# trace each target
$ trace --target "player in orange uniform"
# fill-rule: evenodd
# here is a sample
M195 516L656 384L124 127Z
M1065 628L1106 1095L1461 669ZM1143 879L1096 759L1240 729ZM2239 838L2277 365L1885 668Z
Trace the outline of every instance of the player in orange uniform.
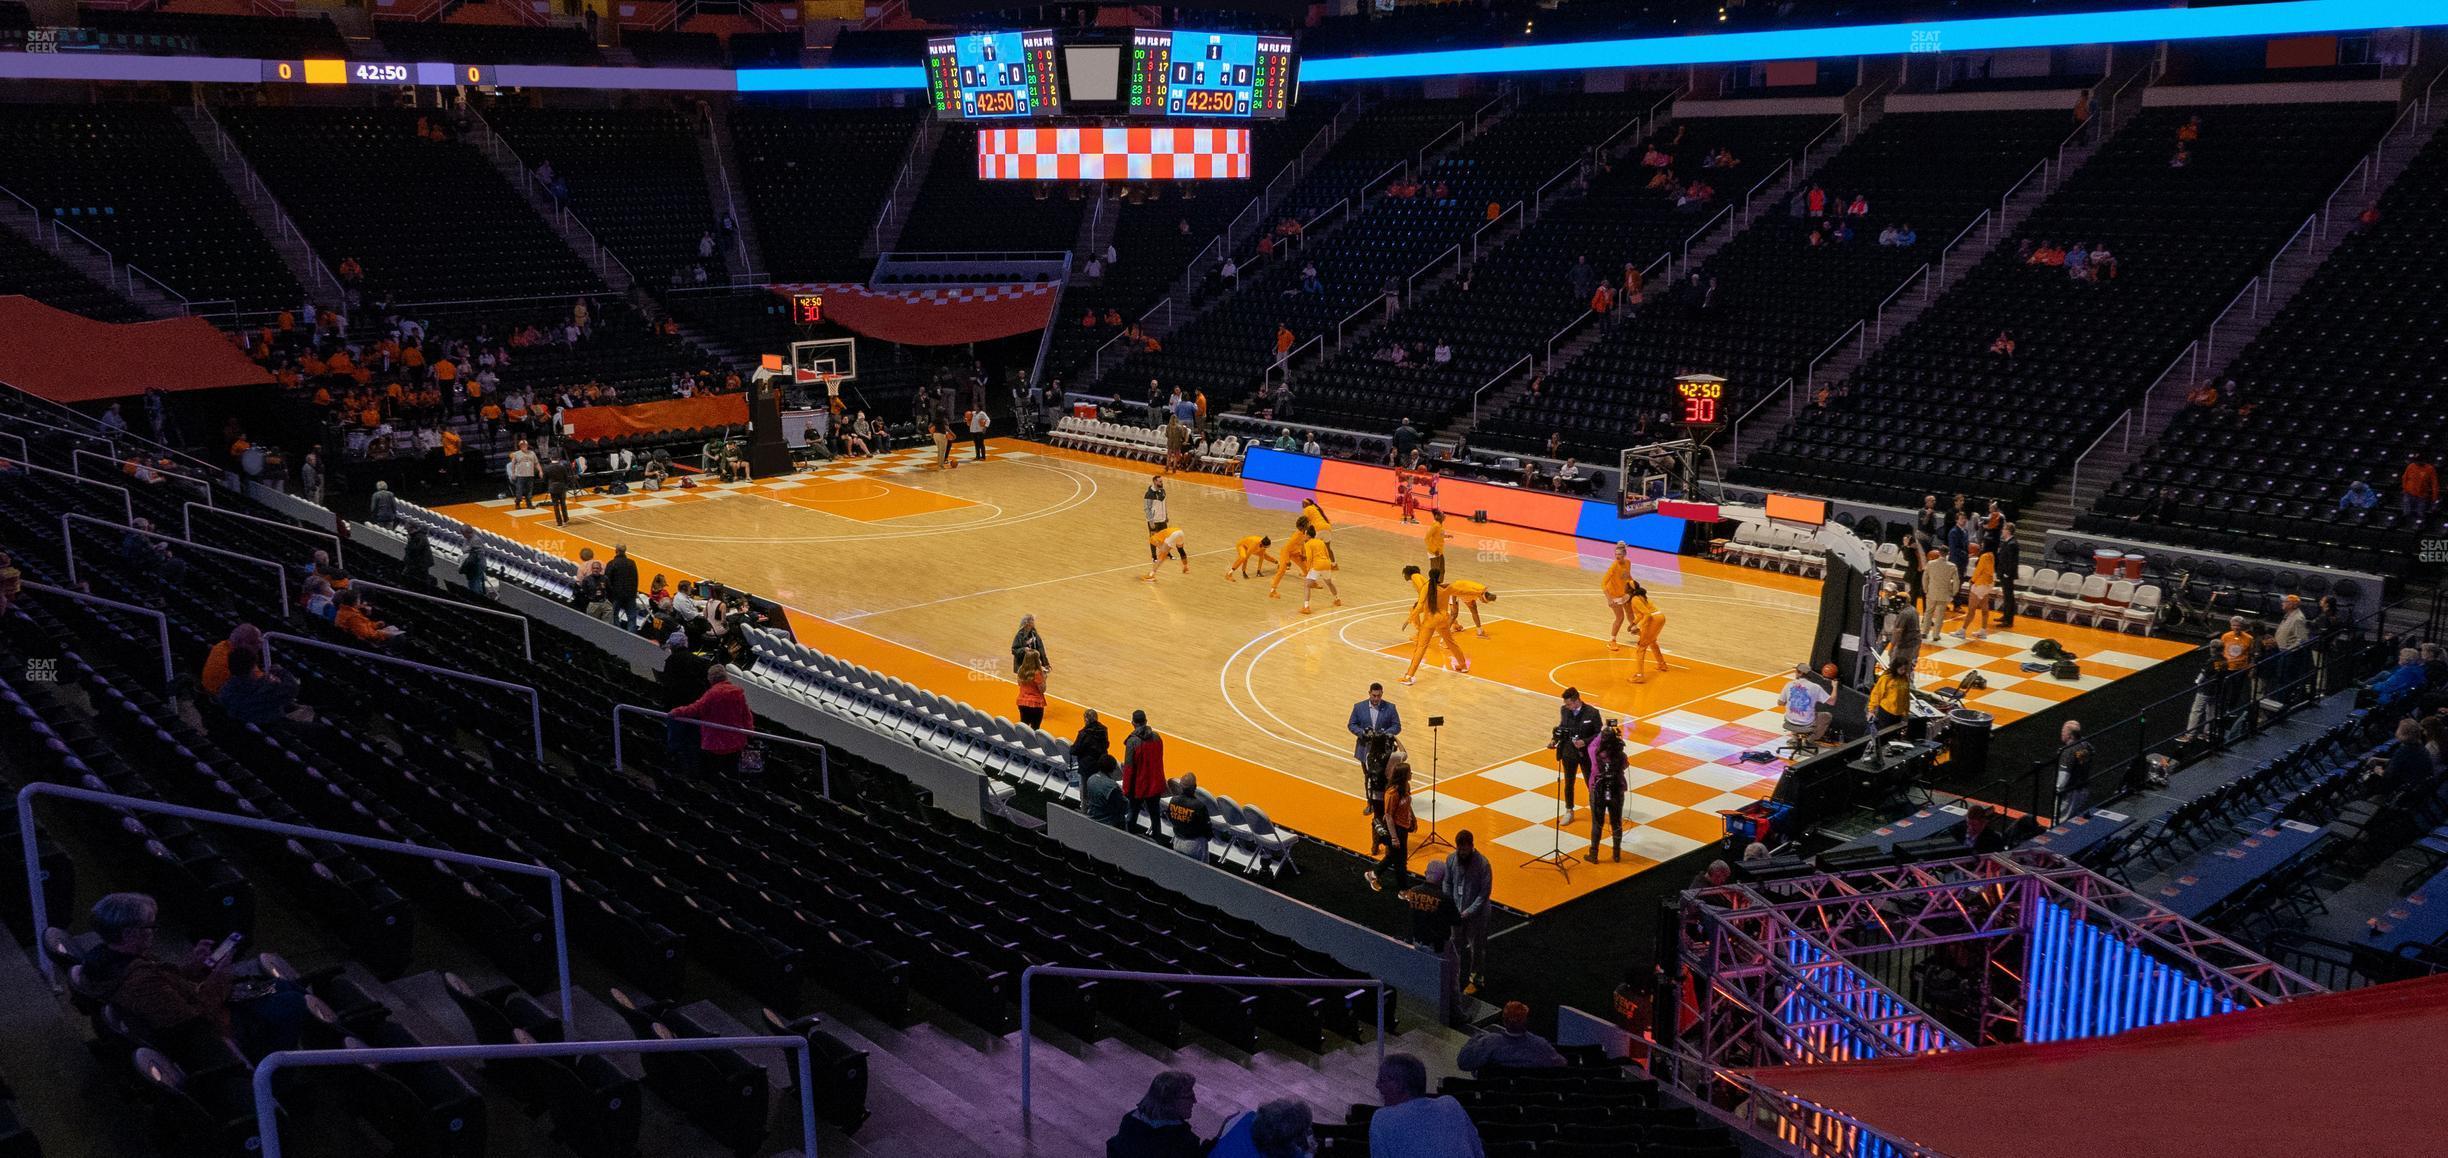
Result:
M1427 572L1441 584L1445 578L1445 556L1446 534L1442 509L1430 511L1431 520L1425 534L1425 545L1429 560Z
M1423 573L1416 577L1426 611L1420 621L1414 643L1414 655L1401 681L1406 685L1414 684L1417 671L1432 641L1441 643L1450 657L1447 667L1458 672L1468 672L1469 661L1451 632L1452 619L1446 604L1447 594Z
M1442 585L1442 589L1448 597L1452 608L1451 614L1457 624L1463 608L1469 610L1476 635L1481 639L1489 638L1480 617L1479 607L1482 602L1494 602L1498 596L1482 583L1466 580L1456 580Z
M1333 564L1331 548L1323 538L1313 536L1304 547L1304 561L1301 565L1306 571L1303 603L1300 610L1304 615L1311 612L1311 594L1320 586L1326 587L1332 597L1332 606L1342 606L1343 602L1332 578ZM1287 553L1284 569L1289 571L1295 565Z
M1151 557L1151 571L1141 578L1149 582L1154 581L1162 562L1169 556L1178 557L1183 573L1187 574L1190 569L1184 534L1180 528L1167 526L1152 532L1148 538Z
M1244 577L1252 577L1248 569L1249 563L1256 562L1258 566L1257 576L1264 576L1267 563L1276 561L1268 549L1272 544L1271 538L1263 535L1245 536L1236 542L1236 559L1225 575L1229 581Z
M1296 530L1285 544L1283 557L1274 581L1270 586L1269 598L1280 598L1279 587L1286 575L1297 573L1306 561L1306 547L1311 539L1311 525L1308 519L1304 516L1296 520Z
M1610 630L1609 649L1618 652L1621 648L1617 637L1624 628L1632 624L1632 616L1628 605L1630 593L1634 586L1630 573L1627 544L1619 542L1616 546L1613 561L1601 580L1602 592L1614 614Z
M1340 569L1334 559L1331 544L1332 523L1315 497L1311 496L1303 500L1302 509L1304 516L1309 520L1312 538L1326 545L1326 553L1330 569Z
M1631 618L1635 636L1636 668L1634 683L1646 682L1648 657L1655 656L1660 674L1670 670L1659 642L1666 623L1666 615L1655 607L1644 587L1636 581L1630 585L1626 609Z

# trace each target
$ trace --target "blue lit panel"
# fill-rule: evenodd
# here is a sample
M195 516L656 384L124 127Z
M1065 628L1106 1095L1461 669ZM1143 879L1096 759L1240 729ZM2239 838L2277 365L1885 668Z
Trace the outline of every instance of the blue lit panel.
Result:
M2047 1042L2113 1034L2141 1027L2236 1011L2241 1006L2216 994L2200 982L2082 920L2057 903L2038 901L2030 929L2023 1031L2026 1042Z
M1317 83L1430 76L1607 69L1776 60L1996 50L2037 47L2233 37L2259 37L2448 24L2448 4L2438 0L2290 0L2286 2L2206 8L2168 8L1652 38L1309 60L1302 63L1303 81Z

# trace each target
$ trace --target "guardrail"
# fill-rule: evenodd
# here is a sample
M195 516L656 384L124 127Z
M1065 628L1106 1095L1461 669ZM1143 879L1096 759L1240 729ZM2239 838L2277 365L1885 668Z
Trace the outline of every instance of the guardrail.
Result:
M218 825L303 840L314 840L372 851L387 852L493 871L540 878L548 882L563 1026L574 1026L567 929L563 903L563 876L550 867L318 828L39 781L25 786L16 794L16 809L31 898L32 925L37 944L50 925L43 889L33 805L36 798L51 797L131 812L161 815L194 823ZM57 967L44 953L34 954L47 983L56 991L61 987Z
M2434 94L2443 79L2448 79L2448 70L2444 70L2435 75L2432 82L2426 86L2421 102L2422 114L2422 122L2427 124L2430 120Z
M1489 219L1474 231L1470 240L1468 263L1475 266L1479 258L1482 238L1490 231L1498 228L1508 217L1515 218L1517 223L1524 217L1525 202L1517 201L1509 206L1502 208L1497 216Z
M2014 183L2001 195L1996 212L1998 218L2003 219L2008 213L2011 202L2036 175L2041 181L2040 189L2044 192L2049 188L2049 174L2052 164L2050 160L2044 159L2036 164Z
M337 294L341 285L337 276L323 261L295 224L293 219L247 159L244 152L212 113L210 106L202 102L199 88L195 112L209 129L224 159L234 158L237 172L243 176L247 191L261 201L276 224L276 231L297 245L314 279L316 288Z
M267 662L270 658L272 641L281 640L326 651L408 668L433 675L472 682L524 694L530 699L534 757L540 765L545 760L539 693L530 685L518 684L371 651L279 632L264 632Z
M1390 185L1395 178L1408 178L1410 163L1407 159L1396 162L1388 168L1361 184L1358 194L1364 205L1382 195L1382 191Z
M162 690L166 692L175 684L176 678L170 641L167 616L160 611L31 580L21 580L20 585L24 589L62 597L75 601L109 608L120 612L144 616L153 619L156 624L162 671Z
M71 529L72 522L83 522L118 531L122 535L137 535L216 555L270 567L277 576L277 595L276 614L285 619L289 613L290 602L286 567L280 563L224 549L196 543L160 532L136 529L132 525L115 527L103 520L72 512L62 514L62 535L68 581L72 586L80 581L76 564L75 543Z
M189 463L215 476L223 474L226 468L200 460L195 456L124 429L113 435L105 435L92 430L58 425L0 411L0 421L20 421L111 446L115 453L120 442L131 442L160 455ZM11 391L29 403L91 427L99 425L93 418L70 407L0 380L0 388Z
M788 745L816 750L819 756L821 796L831 799L829 753L822 743L762 730L742 728L715 722L676 716L669 712L616 703L612 710L613 771L617 773L625 770L625 745L620 721L624 713L693 725L701 729L708 728L780 742Z
M1429 157L1449 137L1459 138L1466 135L1470 123L1466 121L1458 121L1454 125L1440 133L1422 146L1414 156L1423 169L1427 166Z
M248 521L295 533L310 535L330 541L333 546L333 563L345 568L344 539L338 534L294 523L252 515L188 501L182 505L182 537L193 543L193 515L199 508L210 514Z
M1890 303L1912 286L1916 280L1922 284L1922 303L1926 305L1929 299L1931 283L1928 276L1933 268L1929 263L1924 263L1904 280L1880 302L1870 317L1872 341L1883 342L1884 315Z
M1680 264L1686 267L1690 264L1690 250L1693 244L1712 230L1720 220L1727 218L1736 208L1728 204L1712 216L1696 231L1686 237L1679 247L1680 257Z
M1729 426L1728 466L1738 465L1741 454L1741 426L1755 415L1780 398L1787 399L1785 420L1790 421L1793 416L1795 404L1793 398L1795 379L1789 376L1780 381L1778 385L1735 418Z
M1588 320L1595 316L1595 310L1586 309L1567 322L1554 333L1549 336L1544 345L1544 359L1542 363L1545 372L1552 372L1555 346L1561 340Z
M1462 260L1462 251L1458 243L1438 253L1416 271L1406 277L1405 282L1404 303L1407 307L1413 300L1416 294L1416 283L1422 278L1428 276L1450 257L1458 267Z
M2085 508L2083 477L2083 468L2086 461L2113 434L2120 434L2120 453L2130 454L2135 420L2135 410L2128 408L2078 455L2070 473L2069 500L2077 513ZM2099 483L2095 473L2094 482Z
M39 243L45 243L44 229L48 220L44 213L33 203L4 185L0 185L0 194L16 202L26 210L31 220L34 240Z
M1947 281L1952 255L1956 249L1974 229L1980 227L1985 221L1989 225L1983 244L1987 246L1994 244L1998 217L1992 210L1985 208L1950 241L1942 251L1939 261L1939 281Z
M1290 377L1290 364L1301 357L1313 346L1323 350L1325 336L1320 333L1300 343L1268 366L1262 374L1262 384L1273 385L1277 380L1277 371L1282 371L1282 380L1288 384Z
M531 622L526 616L507 611L479 606L443 596L373 582L360 578L351 577L349 589L381 592L405 596L448 606L454 610L476 613L514 620L519 624L524 659L533 662Z
M1646 1065L1651 1074L1697 1101L1753 1124L1765 1117L1773 1122L1773 1138L1808 1158L1854 1158L1858 1155L1877 1155L1881 1158L1946 1158L1945 1154L1896 1137L1844 1112L1775 1089L1742 1072L1717 1066L1657 1042L1648 1042ZM1747 1101L1752 1108L1746 1112L1740 1104Z
M34 464L29 461L21 461L18 465L24 469L43 473L90 486L98 487L118 492L123 504L123 528L133 526L136 517L133 513L132 496L125 486L88 479L76 474ZM111 525L101 520L90 520L105 526ZM78 518L90 518L81 514ZM74 583L73 572L70 577Z
M72 471L82 479L82 462L89 457L108 463L114 476L127 474L126 463L112 455L105 455L76 447L71 449ZM197 486L205 496L207 507L212 506L213 487L208 481L177 472L148 467L165 479L179 483ZM0 433L1 437L18 439L22 453L26 448L21 436Z
M1345 345L1346 328L1355 321L1374 311L1382 308L1384 299L1381 294L1337 321L1335 329L1334 347L1339 350Z
M1164 984L1223 984L1244 987L1368 988L1377 991L1375 1042L1381 1067L1386 1051L1385 1022L1388 988L1385 982L1376 978L1331 979L1321 978L1252 977L1210 974L1145 972L1046 965L1033 965L1024 969L1020 978L1021 1114L1024 1121L1033 1117L1033 982L1039 975ZM29 863L35 856L34 841L25 841Z
M1530 354L1524 356L1510 364L1481 386L1473 391L1471 398L1472 417L1475 423L1479 415L1481 397L1485 392L1510 378L1516 371L1533 364L1534 360Z
M1485 119L1498 111L1500 107L1514 103L1518 97L1518 90L1510 81L1502 83L1500 90L1496 96L1486 103L1474 110L1469 121L1471 131L1475 133L1483 130Z
M1866 320L1853 323L1834 341L1810 361L1806 369L1805 386L1815 385L1817 369L1821 363L1849 343L1853 335L1865 328Z
M580 1041L276 1051L257 1062L253 1070L252 1091L258 1141L263 1158L281 1158L278 1105L273 1086L276 1075L285 1069L327 1066L371 1066L517 1058L564 1057L613 1053L647 1054L750 1049L781 1049L795 1054L803 1140L802 1158L818 1158L818 1139L814 1107L812 1047L808 1039L796 1036L728 1036L645 1040ZM572 1025L565 1005L563 1025Z
M93 442L109 447L115 452L117 448L115 442L106 436L42 421L11 413L0 412L0 421L18 422L38 427L71 437ZM21 451L25 447L21 438Z
M1796 168L1794 160L1789 158L1781 162L1746 191L1740 205L1742 212L1748 217L1752 214L1754 200L1760 192L1781 175L1792 175Z

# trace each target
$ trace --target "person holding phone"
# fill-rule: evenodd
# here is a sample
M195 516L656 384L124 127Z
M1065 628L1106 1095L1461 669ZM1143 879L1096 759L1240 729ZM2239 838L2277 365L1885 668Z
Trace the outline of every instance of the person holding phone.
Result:
M139 1036L158 1041L202 1031L234 1039L251 1059L296 1046L306 1015L303 992L292 983L270 977L259 961L237 961L242 936L234 933L221 942L198 940L177 964L153 955L159 918L159 903L148 894L127 892L104 896L91 911L94 930L101 940L82 960L78 978L82 993L115 1007ZM284 966L270 972L288 974Z

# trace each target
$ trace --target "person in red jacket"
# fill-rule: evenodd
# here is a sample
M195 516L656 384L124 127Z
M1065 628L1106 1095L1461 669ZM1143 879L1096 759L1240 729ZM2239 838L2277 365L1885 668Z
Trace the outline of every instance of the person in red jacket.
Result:
M1132 717L1133 729L1126 738L1122 788L1125 799L1123 826L1126 831L1133 829L1140 814L1145 813L1151 834L1163 840L1162 813L1167 787L1162 738L1148 726L1145 710L1136 710Z
M708 688L697 700L673 709L671 714L676 717L729 727L698 727L701 764L704 771L724 775L735 775L748 738L744 732L728 729L753 729L756 721L741 688L729 680L727 668L717 663L707 671Z

